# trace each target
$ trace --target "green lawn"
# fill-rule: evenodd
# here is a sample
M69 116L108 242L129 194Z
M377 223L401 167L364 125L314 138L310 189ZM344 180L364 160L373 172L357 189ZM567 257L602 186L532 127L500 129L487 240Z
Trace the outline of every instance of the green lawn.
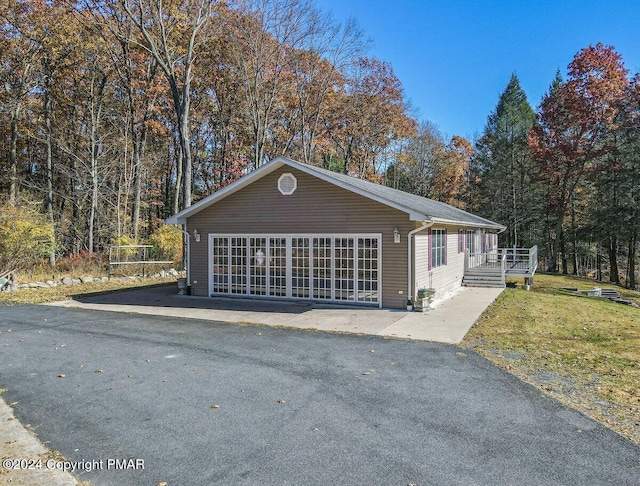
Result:
M582 289L613 286L565 276L536 275L532 289L528 292L519 288L507 288L468 333L463 344L479 352L495 363L584 413L606 424L623 435L640 444L640 309L599 299L578 296L559 289L561 287L575 287ZM618 288L623 298L640 304L640 293Z

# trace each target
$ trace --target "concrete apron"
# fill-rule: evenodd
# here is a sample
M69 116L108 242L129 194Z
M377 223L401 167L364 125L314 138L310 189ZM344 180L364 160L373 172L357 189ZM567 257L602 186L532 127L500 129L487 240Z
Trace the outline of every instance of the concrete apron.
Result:
M162 295L152 289L126 291L52 303L47 305L75 308L201 319L237 323L247 323L281 327L371 335L454 344L460 343L468 331L486 308L499 296L503 289L462 287L433 303L431 310L424 312L413 312L391 309L380 309L322 305L303 302L286 302L212 298L175 295L174 289Z

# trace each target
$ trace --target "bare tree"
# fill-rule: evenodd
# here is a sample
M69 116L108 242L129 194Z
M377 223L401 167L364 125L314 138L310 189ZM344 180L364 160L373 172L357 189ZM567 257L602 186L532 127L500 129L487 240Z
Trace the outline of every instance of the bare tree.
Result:
M213 0L185 0L174 2L165 2L166 9L162 1L130 0L117 0L129 17L141 32L144 40L141 45L150 52L164 74L169 85L176 117L182 160L182 208L191 206L192 172L191 139L189 126L190 92L194 67L196 63L198 48L202 45L204 37L212 34L210 27L215 15L217 2Z
M2 103L9 114L10 121L9 176L9 201L10 205L15 205L18 189L18 146L19 130L18 126L20 122L23 105L35 86L36 82L33 69L38 51L37 45L12 32L6 31L0 40L0 51L4 52L0 73L0 84L5 88L1 97ZM0 9L0 18L7 19L6 12ZM12 29L7 21L6 29Z
M252 156L254 168L258 168L265 161L267 141L274 131L274 124L280 121L274 116L277 112L283 95L282 86L286 76L291 73L291 53L303 46L304 40L310 36L314 29L315 9L309 0L244 0L239 2L240 6L236 17L230 15L229 32L233 39L236 61L244 87L248 110L248 119L252 126L253 144L253 152Z
M326 105L327 95L335 86L341 84L345 68L365 52L370 43L363 35L355 20L350 19L344 25L336 22L330 15L311 10L310 14L308 35L304 38L300 49L293 53L292 60L294 83L299 121L298 125L299 133L291 132L291 140L299 135L301 142L302 158L307 163L311 163L314 155L318 132L321 126L323 110Z

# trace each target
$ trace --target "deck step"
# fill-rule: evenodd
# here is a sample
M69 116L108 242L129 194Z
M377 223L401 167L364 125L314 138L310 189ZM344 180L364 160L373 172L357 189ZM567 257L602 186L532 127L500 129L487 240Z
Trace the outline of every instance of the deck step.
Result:
M475 273L471 274L467 273L463 278L462 284L465 286L484 287L490 287L503 288L505 287L505 283L500 273L496 274L482 274L480 275Z
M470 270L466 272L465 273L465 277L472 277L491 278L495 277L499 278L503 277L501 271L476 271Z
M464 281L469 282L503 282L501 275L465 275L463 279Z
M464 282L463 281L462 286L467 287L473 287L494 288L505 288L506 286L507 285L500 283L482 282L478 282L470 283Z
M621 294L617 291L615 289L609 288L602 288L601 291L601 296L608 299L612 300L616 300L621 299Z

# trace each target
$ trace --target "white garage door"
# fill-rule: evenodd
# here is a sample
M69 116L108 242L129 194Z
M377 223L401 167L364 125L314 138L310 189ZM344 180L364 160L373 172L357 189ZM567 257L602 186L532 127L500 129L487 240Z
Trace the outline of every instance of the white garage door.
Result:
M381 306L381 236L377 234L283 235L263 235L209 234L209 295L257 296L322 300L371 304Z

